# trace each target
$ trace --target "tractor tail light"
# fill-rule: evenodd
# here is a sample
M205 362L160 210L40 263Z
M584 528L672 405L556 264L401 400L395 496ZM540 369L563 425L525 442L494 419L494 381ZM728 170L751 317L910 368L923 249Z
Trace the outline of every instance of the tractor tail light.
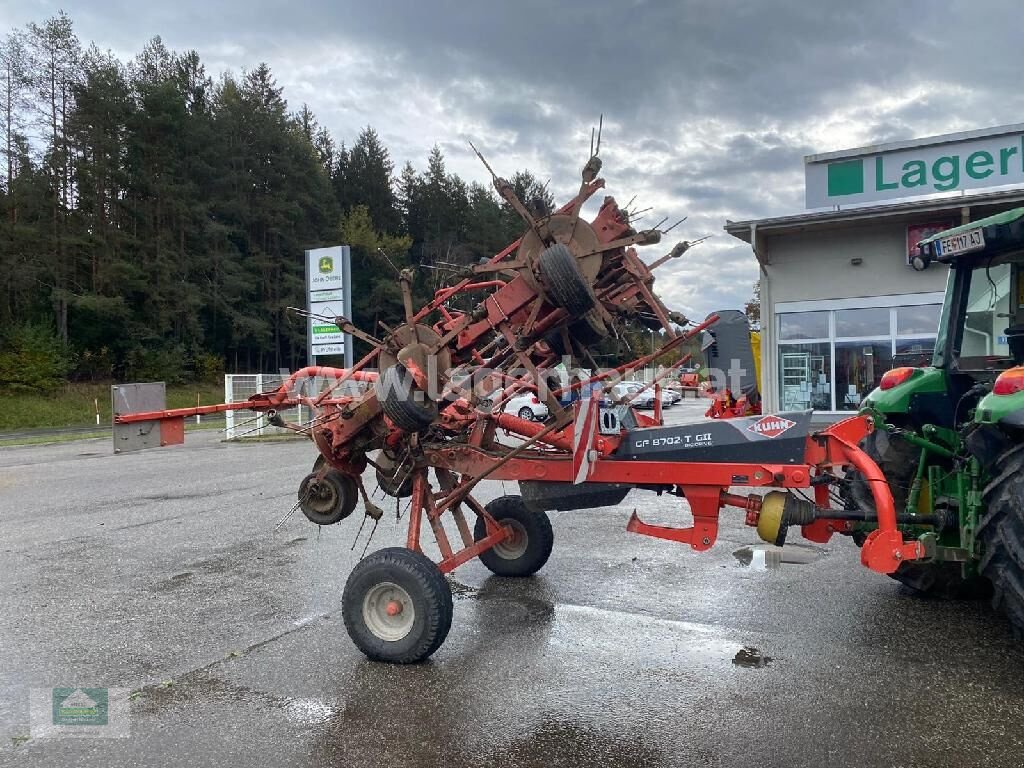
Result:
M994 395L1010 395L1024 390L1024 367L1015 367L1007 370L998 376L994 384L992 391Z
M533 404L539 404L539 400L537 396L536 395L531 398L532 405Z
M889 390L906 381L912 376L916 369L911 367L901 367L890 370L883 375L880 381L879 387L883 390Z

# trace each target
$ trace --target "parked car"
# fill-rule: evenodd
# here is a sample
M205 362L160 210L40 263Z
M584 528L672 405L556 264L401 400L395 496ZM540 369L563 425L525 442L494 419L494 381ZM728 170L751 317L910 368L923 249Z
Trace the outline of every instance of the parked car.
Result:
M530 392L525 392L510 398L503 408L503 412L515 415L525 420L542 421L548 417L549 413L548 406L537 397L536 393Z
M632 382L620 382L612 387L611 392L613 401L617 403L631 397L630 403L633 407L640 408L654 408L654 393L652 388L645 388L643 384Z

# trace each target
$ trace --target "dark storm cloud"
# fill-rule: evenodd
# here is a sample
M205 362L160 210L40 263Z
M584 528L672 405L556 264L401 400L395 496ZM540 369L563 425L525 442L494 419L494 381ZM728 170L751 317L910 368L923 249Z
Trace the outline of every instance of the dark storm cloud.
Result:
M502 174L528 167L562 200L574 193L598 114L605 114L603 155L609 194L655 208L642 224L690 215L671 236L690 239L713 232L715 238L665 267L657 283L668 301L694 316L747 300L758 269L748 248L720 232L724 221L800 212L803 202L802 155L859 145L1018 121L1024 102L1018 94L1020 2L968 2L964 0L867 1L846 4L800 0L712 0L513 2L283 2L228 0L215 4L190 0L144 5L132 2L93 3L64 0L83 38L128 57L155 33L176 49L197 48L212 73L269 62L293 107L306 101L339 139L350 143L361 127L372 123L391 149L397 166L409 159L422 170L431 145L440 145L451 169L469 180L487 181L486 174L465 143L472 138ZM56 4L0 4L0 20L11 26L54 13ZM649 251L668 251L671 241Z

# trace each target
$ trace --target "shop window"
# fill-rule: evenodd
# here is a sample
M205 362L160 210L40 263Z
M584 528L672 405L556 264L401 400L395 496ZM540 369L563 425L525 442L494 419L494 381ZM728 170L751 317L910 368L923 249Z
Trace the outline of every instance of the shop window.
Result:
M897 307L896 314L897 335L904 336L911 335L936 334L939 324L939 319L941 308L940 304Z
M788 411L812 409L817 410L831 410L831 352L829 343L812 343L808 344L779 344L780 406L781 411Z
M778 315L779 325L779 338L783 340L820 339L829 337L829 311L817 311L815 312L787 313Z
M836 337L859 337L888 336L890 332L890 310L886 308L866 308L864 309L849 309L836 311Z
M889 338L870 341L847 341L835 343L836 410L857 410L861 401L877 386L883 374L893 367L892 344Z

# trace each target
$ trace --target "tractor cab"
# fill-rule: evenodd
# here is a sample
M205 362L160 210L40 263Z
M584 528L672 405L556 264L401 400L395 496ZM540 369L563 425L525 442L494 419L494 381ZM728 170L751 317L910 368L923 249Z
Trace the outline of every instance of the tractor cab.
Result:
M918 265L947 264L950 271L931 367L894 369L884 374L879 387L866 398L862 406L910 426L929 424L955 429L1003 373L1024 365L1024 207L935 234L919 244Z

